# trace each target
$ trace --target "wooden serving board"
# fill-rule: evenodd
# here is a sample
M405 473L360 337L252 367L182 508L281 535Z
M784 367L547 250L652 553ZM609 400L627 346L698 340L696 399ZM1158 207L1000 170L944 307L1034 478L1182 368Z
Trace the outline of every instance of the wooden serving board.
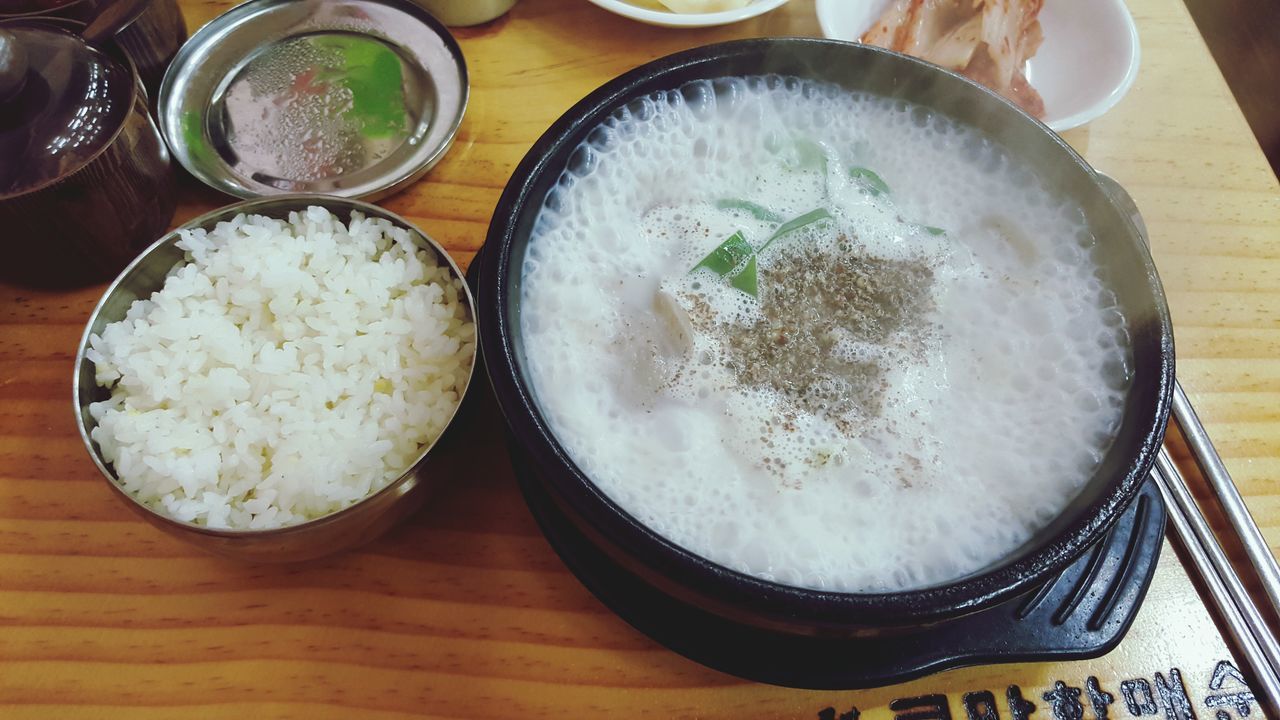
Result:
M246 566L206 556L154 530L113 497L80 445L71 408L70 378L76 342L102 287L58 294L0 286L0 718L202 719L207 718L564 718L647 717L950 720L1116 720L1126 718L1222 720L1262 716L1245 692L1232 654L1174 549L1166 543L1154 583L1129 635L1114 652L1092 661L976 666L876 690L836 692L794 690L751 683L706 669L658 646L610 613L569 574L539 532L516 489L496 410L483 403L465 418L465 441L450 454L450 480L422 513L368 548L297 567ZM1143 68L1135 87L1115 111L1066 138L1096 166L1128 187L1145 213L1174 314L1180 374L1272 545L1280 544L1280 358L1280 189L1179 0L1129 0L1143 38ZM510 16L457 34L472 72L472 101L455 148L423 181L382 203L441 241L464 266L481 245L500 190L530 145L561 113L597 85L641 63L683 48L736 37L819 34L811 1L797 0L759 19L723 28L679 32L635 24L580 0L521 0ZM175 224L230 201L188 180ZM226 0L180 0L192 30L231 6Z

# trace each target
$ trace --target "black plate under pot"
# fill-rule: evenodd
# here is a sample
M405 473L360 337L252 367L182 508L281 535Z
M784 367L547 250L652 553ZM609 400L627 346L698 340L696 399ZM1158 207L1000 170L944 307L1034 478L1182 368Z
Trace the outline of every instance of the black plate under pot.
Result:
M1173 339L1167 305L1151 259L1135 227L1099 182L1099 176L1055 134L992 92L961 77L909 57L861 45L813 39L786 38L737 41L693 49L652 62L603 85L568 111L538 140L515 171L496 208L483 253L475 259L480 343L494 392L512 435L564 522L631 577L678 602L735 625L786 635L838 638L903 635L1000 604L1038 589L1073 564L1114 526L1138 494L1162 441L1173 381ZM693 80L768 73L804 77L926 106L985 132L1009 152L1037 168L1051 192L1074 200L1098 242L1102 281L1116 294L1131 340L1134 371L1119 430L1100 467L1073 502L1027 544L997 564L945 585L891 594L853 594L802 589L761 580L712 563L673 544L643 525L605 496L575 464L556 439L535 400L528 378L520 324L521 272L532 228L549 192L569 166L574 151L611 112L654 92L673 90Z
M759 682L809 689L860 689L902 682L937 671L978 664L1083 659L1105 654L1116 646L1130 627L1154 575L1163 541L1166 513L1158 487L1148 479L1135 499L1103 538L1063 570L1030 592L985 609L940 622L890 634L855 636L798 635L742 624L674 598L617 564L570 521L546 489L545 482L514 443L512 453L517 478L534 517L560 558L596 597L632 626L677 653L716 670Z

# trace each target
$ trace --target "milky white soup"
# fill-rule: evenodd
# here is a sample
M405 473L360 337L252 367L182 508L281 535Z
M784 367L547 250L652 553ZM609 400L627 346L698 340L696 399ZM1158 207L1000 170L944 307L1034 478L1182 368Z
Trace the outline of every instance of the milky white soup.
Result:
M578 467L620 506L669 540L718 564L783 584L849 592L884 592L940 584L986 567L1006 557L1061 512L1094 473L1118 428L1131 366L1118 301L1100 282L1092 238L1079 208L1051 195L1032 171L979 133L919 107L809 82L769 77L696 82L617 112L589 135L540 213L525 261L521 319L529 375L541 410Z

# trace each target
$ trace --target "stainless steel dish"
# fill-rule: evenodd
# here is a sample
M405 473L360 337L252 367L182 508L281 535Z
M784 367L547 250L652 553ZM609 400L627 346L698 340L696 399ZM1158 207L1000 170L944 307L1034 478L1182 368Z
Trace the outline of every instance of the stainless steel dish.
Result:
M424 447L415 462L387 487L342 510L320 518L284 528L261 530L236 530L214 529L176 520L146 506L120 487L112 468L89 435L95 423L87 410L90 403L107 398L109 393L95 384L93 363L86 358L90 334L100 333L107 324L122 319L132 303L160 288L171 269L184 260L184 252L175 246L179 236L176 230L161 237L128 266L108 288L90 316L75 358L73 393L77 422L84 445L111 488L147 521L171 535L222 556L258 562L294 562L331 554L373 540L419 507L440 475L434 463L458 409L438 439ZM383 218L410 230L420 246L434 250L457 279L464 276L445 250L403 218L373 205L348 199L303 195L288 195L236 203L191 220L180 228L210 228L243 212L282 218L292 211L318 204L345 218L355 209L370 217ZM464 298L469 310L474 314L474 303L464 280ZM468 369L468 383L474 373L475 355ZM466 385L461 389L459 407L466 393Z
M307 192L373 200L395 192L421 177L445 155L460 126L468 98L468 79L462 52L443 24L409 0L251 0L212 20L192 36L169 66L158 99L158 120L177 160L193 175L216 189L240 197Z

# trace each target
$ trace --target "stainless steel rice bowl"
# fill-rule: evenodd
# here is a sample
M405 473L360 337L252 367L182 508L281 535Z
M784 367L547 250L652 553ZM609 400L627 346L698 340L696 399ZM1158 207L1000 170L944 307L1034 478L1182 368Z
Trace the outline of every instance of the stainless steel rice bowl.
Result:
M322 206L345 223L354 209L369 218L381 218L407 230L419 247L434 250L452 277L460 281L459 299L474 319L474 302L460 270L444 249L402 218L376 206L354 200L312 195L290 195L251 200L231 205L198 217L160 238L131 263L108 288L90 316L76 354L73 389L77 422L85 447L113 491L146 520L166 532L212 553L242 560L266 562L294 562L331 554L372 540L420 507L439 475L432 459L441 455L438 447L452 424L474 372L475 352L466 368L466 380L457 388L458 401L439 436L423 447L415 460L404 472L381 488L340 510L304 522L271 529L217 529L178 520L147 505L122 488L116 472L90 434L96 424L88 409L91 403L107 398L110 392L96 384L94 363L87 355L92 334L100 334L107 325L123 318L131 304L161 288L170 271L184 260L184 251L177 246L180 229L211 228L242 213L283 219L310 206Z

